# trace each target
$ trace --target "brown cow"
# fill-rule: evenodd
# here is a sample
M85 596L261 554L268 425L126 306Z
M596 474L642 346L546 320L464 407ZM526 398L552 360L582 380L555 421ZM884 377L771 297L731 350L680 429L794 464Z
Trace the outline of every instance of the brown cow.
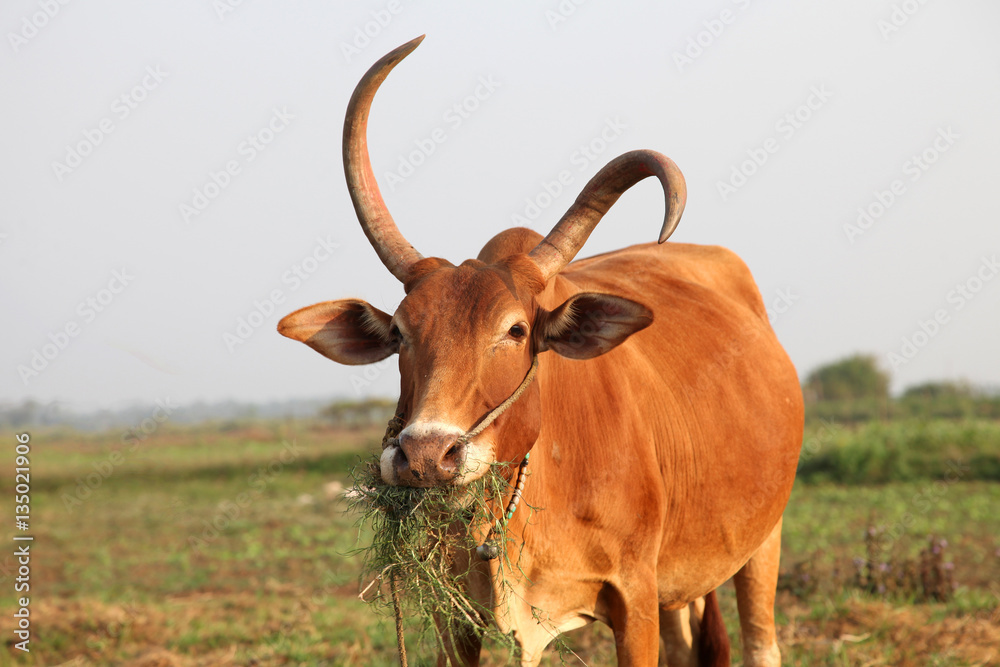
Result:
M419 37L380 59L363 78L350 101L343 135L346 179L362 227L383 263L403 284L406 295L393 315L353 298L316 304L286 316L278 330L342 364L368 364L398 353L401 382L398 410L407 425L381 456L384 482L411 486L462 485L482 475L493 462L520 462L531 452L523 498L538 513L515 512L509 526L524 575L507 595L494 583L499 561L484 561L475 595L492 609L500 629L515 634L523 665L535 665L554 635L598 620L613 628L619 665L656 665L661 633L672 659L691 660L691 633L683 626L691 602L709 594L706 616L719 620L713 590L734 577L746 665L779 665L773 613L780 546L781 517L792 487L802 438L803 408L797 373L773 333L754 279L739 258L723 248L680 244L644 244L570 263L596 225L623 192L643 178L655 175L666 192L666 214L660 242L676 227L685 203L684 178L671 160L651 151L632 151L612 161L593 178L547 237L519 227L496 235L475 258L458 265L420 255L399 232L382 199L369 160L366 135L368 113L375 92L392 68L421 42ZM474 438L459 438L516 391L537 355L537 375L517 401ZM473 636L448 649L453 663L478 665L480 647Z

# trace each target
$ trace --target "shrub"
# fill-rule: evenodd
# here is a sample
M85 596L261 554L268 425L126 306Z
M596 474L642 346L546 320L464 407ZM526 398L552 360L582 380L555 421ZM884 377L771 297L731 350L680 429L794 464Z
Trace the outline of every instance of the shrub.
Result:
M962 480L1000 480L1000 423L978 420L955 421L943 420L907 420L885 423L871 422L851 427L828 423L807 428L805 445L800 458L798 476L800 482L832 482L842 484L882 484L890 482L942 478L957 466L962 472Z

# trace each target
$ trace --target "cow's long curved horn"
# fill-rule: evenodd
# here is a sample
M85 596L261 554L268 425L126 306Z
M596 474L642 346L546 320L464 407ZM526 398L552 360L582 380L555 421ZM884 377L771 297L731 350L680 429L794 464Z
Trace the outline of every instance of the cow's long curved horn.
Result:
M686 185L683 175L673 161L658 152L647 150L638 150L626 153L611 161L590 180L574 203L550 232L530 253L547 281L565 267L577 254L598 223L623 193L639 181L655 175L662 184L666 200L665 215L658 242L664 243L677 227L686 203Z
M369 111L376 91L392 69L421 43L425 36L421 36L395 49L375 63L366 73L354 91L349 103L345 120L343 136L343 155L345 174L349 190L358 218L365 233L382 262L396 278L405 283L413 264L423 257L401 234L384 202L371 166L366 135Z

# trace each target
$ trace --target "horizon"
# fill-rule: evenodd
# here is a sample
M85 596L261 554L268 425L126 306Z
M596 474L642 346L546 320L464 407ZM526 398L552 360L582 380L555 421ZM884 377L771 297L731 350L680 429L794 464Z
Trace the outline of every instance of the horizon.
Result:
M366 402L393 401L398 400L398 395L383 395L369 394L362 396L322 395L255 400L243 400L224 397L217 399L196 398L182 404L173 405L171 397L167 396L153 401L154 406L166 404L180 410L207 409L218 415L219 408L229 406L238 409L270 408L276 410L281 406L287 406L287 411L264 418L283 418L300 406L318 403L317 409L338 403L361 404ZM124 399L119 403L91 407L76 405L57 399L42 402L29 395L17 401L0 400L0 411L9 410L33 404L39 406L41 413L57 413L71 419L77 417L88 418L107 413L120 415L149 412L150 403L137 399ZM985 385L970 383L962 379L932 379L904 386L897 391L891 391L886 398L891 401L901 400L907 391L920 388L928 384L944 384L966 386L980 397L1000 397L1000 385ZM822 403L823 400L811 401L807 398L806 403ZM802 376L799 383L804 386L806 377ZM830 399L830 402L841 402L845 399ZM206 417L200 421L215 419L219 417Z

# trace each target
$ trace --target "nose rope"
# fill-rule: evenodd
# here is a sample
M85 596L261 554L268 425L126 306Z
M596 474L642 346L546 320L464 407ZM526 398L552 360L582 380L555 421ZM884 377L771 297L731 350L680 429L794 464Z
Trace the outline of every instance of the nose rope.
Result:
M516 402L534 379L538 364L538 358L536 354L532 359L532 363L525 377L515 391L503 402L491 411L473 428L458 437L455 444L466 444L472 439L476 437L515 402ZM382 450L391 445L399 446L399 436L405 425L405 420L402 414L397 414L389 420L386 432L382 440Z
M536 354L532 359L532 363L525 377L521 383L511 396L485 416L476 427L462 435L457 439L456 444L465 444L485 430L489 425L515 402L516 402L534 379L538 364L538 358Z

